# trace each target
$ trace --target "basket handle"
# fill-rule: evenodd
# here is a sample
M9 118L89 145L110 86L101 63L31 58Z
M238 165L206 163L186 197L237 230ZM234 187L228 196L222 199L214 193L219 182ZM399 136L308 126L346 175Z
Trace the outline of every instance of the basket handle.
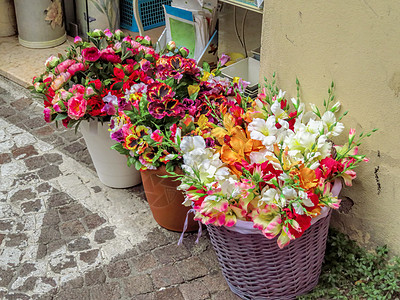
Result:
M142 22L140 17L138 0L132 0L133 2L133 13L138 27L139 33L140 36L144 36L144 32Z

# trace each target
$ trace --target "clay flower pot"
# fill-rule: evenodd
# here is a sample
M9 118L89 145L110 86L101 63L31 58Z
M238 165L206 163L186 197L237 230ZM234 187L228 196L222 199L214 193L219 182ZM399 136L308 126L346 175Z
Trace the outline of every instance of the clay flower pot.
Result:
M183 205L184 197L182 192L176 189L180 182L176 181L172 178L161 178L160 176L169 174L166 171L164 165L156 170L146 170L141 172L142 181L146 197L154 218L159 225L165 228L173 231L182 232L187 214L190 208ZM188 226L186 232L194 231L198 230L198 222L193 220L193 214L188 215Z

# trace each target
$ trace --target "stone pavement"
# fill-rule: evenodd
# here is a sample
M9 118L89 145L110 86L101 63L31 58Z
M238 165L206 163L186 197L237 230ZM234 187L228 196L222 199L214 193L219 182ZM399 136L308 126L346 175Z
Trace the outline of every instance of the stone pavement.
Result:
M176 246L180 234L168 231L158 226L152 217L141 186L128 189L112 189L105 186L98 180L81 134L43 122L41 102L33 99L27 90L0 76L0 295L0 299L89 299L93 300L126 299L186 299L190 300L205 299L240 299L231 292L222 276L207 233L201 237L199 244L195 244L196 234L185 234L184 245Z

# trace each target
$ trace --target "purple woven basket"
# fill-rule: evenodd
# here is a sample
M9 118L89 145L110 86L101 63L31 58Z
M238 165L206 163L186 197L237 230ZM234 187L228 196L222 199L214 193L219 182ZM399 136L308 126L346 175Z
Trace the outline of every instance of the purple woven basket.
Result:
M299 238L293 241L281 250L277 245L277 238L269 239L260 234L243 234L220 227L211 225L207 226L212 244L215 250L224 276L231 290L240 297L244 299L292 299L311 290L317 285L325 252L327 234L331 215L330 211L328 216L321 219L314 224Z

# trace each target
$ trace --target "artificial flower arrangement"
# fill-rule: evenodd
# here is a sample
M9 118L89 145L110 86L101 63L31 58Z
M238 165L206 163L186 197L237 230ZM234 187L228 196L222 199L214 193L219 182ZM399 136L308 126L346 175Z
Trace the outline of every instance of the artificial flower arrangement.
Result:
M173 42L167 45L167 54L161 55L154 65L154 78L145 83L124 81L125 94L118 100L118 114L111 119L110 126L110 137L117 142L112 148L127 156L128 166L133 165L139 170L154 170L164 165L167 171L172 171L183 162L179 147L181 137L193 133L196 128L193 122L213 117L210 104L228 105L228 98L239 95L239 89L243 88L240 81L232 83L227 79L219 77L220 67L230 59L224 54L219 61L217 69L211 72L208 65L204 64L203 69L199 68L195 60L185 57L189 54L187 48L176 49Z
M149 37L138 36L134 39L124 34L121 30L111 31L107 29L88 32L89 42L85 42L79 37L75 38L74 43L64 55L52 56L47 59L45 63L46 71L33 79L33 92L44 98L44 117L46 122L59 121L66 127L77 127L82 120L96 119L102 122L109 120L111 115L115 114L116 99L123 95L124 82L147 82L152 76L153 66L158 57L152 45ZM123 81L124 77L129 79Z
M192 206L195 211L195 219L209 225L233 227L239 220L252 222L253 227L260 230L267 239L277 238L278 247L283 248L292 240L301 237L310 226L313 219L320 215L327 208L338 209L341 200L332 195L333 180L341 177L349 187L356 175L353 169L362 161L367 161L366 157L357 153L361 140L372 133L362 134L356 139L354 129L350 130L347 143L342 146L335 145L330 139L342 134L344 127L340 121L347 112L337 119L335 115L340 107L339 102L334 103L333 84L329 90L328 100L324 102L324 110L320 111L316 106L312 105L312 111L306 111L305 105L300 102L299 94L289 102L285 98L285 93L275 87L275 79L272 84L266 84L266 89L253 101L232 101L228 108L212 106L213 120L198 125L197 135L184 136L179 143L183 160L184 175L174 174L182 180L179 189L185 192L185 206Z

